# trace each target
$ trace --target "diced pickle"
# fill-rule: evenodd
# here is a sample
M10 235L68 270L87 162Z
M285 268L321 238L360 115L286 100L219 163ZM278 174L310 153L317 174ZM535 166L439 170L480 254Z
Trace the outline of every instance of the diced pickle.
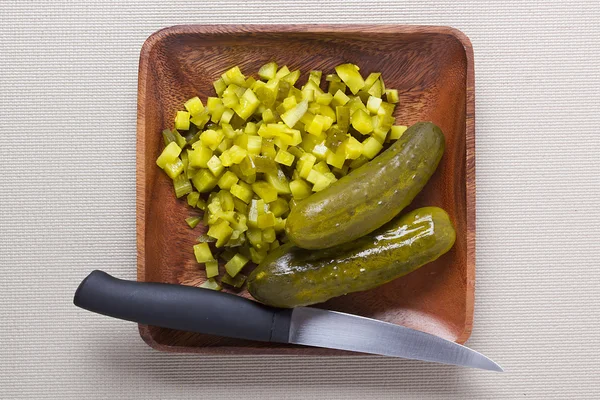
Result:
M213 155L209 160L207 163L207 168L214 174L212 175L218 176L223 172L224 168L219 158L215 155Z
M276 162L287 166L291 166L293 164L294 160L295 157L290 153L282 149L280 149L277 154L275 158Z
M210 120L210 116L208 111L205 107L204 111L197 115L190 118L190 122L193 123L196 127L201 129L205 127L205 126ZM190 132L191 130L192 126L191 128L190 126Z
M262 146L262 137L258 136L248 136L247 151L251 154L260 154L260 153Z
M205 266L206 274L207 278L211 278L219 275L218 267L218 263L215 259L211 261L207 261L205 262Z
M203 243L199 243L193 246L194 254L197 262L199 263L203 263L214 260L214 258L210 249L208 243L204 242Z
M399 125L397 126L392 126L391 128L391 132L389 136L390 141L391 140L398 140L407 129L409 127L405 126L401 126Z
M282 77L281 76L281 80L286 82L293 86L296 83L300 76L300 70L296 70L292 72Z
M316 158L313 154L309 153L306 153L301 156L299 161L298 164L298 169L300 177L305 178L307 177L316 162Z
M342 148L338 148L336 152L329 152L326 160L327 164L331 165L334 167L338 168L342 168L346 159L345 156L345 150Z
M178 111L175 118L175 129L182 130L188 130L190 125L190 113L186 111Z
M292 193L293 198L297 200L303 199L311 195L311 187L303 180L294 180L290 182L290 189Z
M222 190L218 193L222 211L233 211L234 209L234 204L233 200L234 200L232 195L229 191L225 190Z
M197 173L196 173L192 179L192 182L194 186L200 193L204 193L209 192L217 185L218 178L213 175L208 169L202 169Z
M338 126L334 125L327 133L327 138L325 142L326 147L332 151L336 151L338 148L346 138L345 132L341 130Z
M225 268L227 272L231 277L235 277L242 269L248 262L249 260L241 254L238 253L225 264Z
M353 113L351 117L351 121L352 127L362 134L365 135L373 131L372 119L364 110L358 109Z
M377 114L379 108L382 102L382 100L373 96L369 96L366 107L367 107L368 111L372 113L373 114Z
M165 146L166 146L172 142L175 142L176 140L174 135L170 129L167 129L163 130L162 134Z
M278 194L277 190L268 183L263 181L258 181L254 183L253 182L252 187L253 191L262 199L266 202L269 203L277 200Z
M385 92L387 101L390 103L398 103L399 99L398 91L395 89L386 89Z
M324 174L330 172L330 170L326 162L325 161L321 161L315 165L314 168L315 170Z
M202 102L198 96L192 98L185 102L184 106L190 114L191 116L195 116L200 114L204 109L204 106Z
M287 201L282 198L276 198L274 201L269 203L269 208L275 217L279 217L285 214L289 211L289 206ZM290 181L290 185L291 187L291 183Z
M193 190L192 185L188 179L182 173L173 179L173 183L175 192L177 198L180 198L192 192Z
M162 152L161 155L157 158L156 163L160 168L165 168L166 164L175 162L177 158L181 152L181 148L174 142L170 142L165 148Z
M225 90L227 86L222 78L219 78L219 79L213 82L213 86L217 95L221 96Z
M344 93L347 87L345 83L341 82L341 80L339 81L330 81L329 84L328 88L328 92L334 95L334 97L337 92L340 92Z
M201 218L199 217L189 217L185 219L185 220L189 227L193 229L194 228L196 227L201 220Z
M289 128L293 128L297 123L304 115L307 111L308 107L308 103L305 99L298 104L281 115L281 118Z
M197 204L200 197L200 194L197 192L192 192L187 195L187 201L188 205L192 207L196 207Z
M269 158L274 159L276 155L276 152L275 147L272 141L269 141L263 140L261 150L261 154Z
M289 183L285 175L281 169L277 168L277 173L265 173L265 178L268 183L276 189L279 194L290 194Z
M272 243L276 238L276 233L273 227L269 227L271 228L267 228L262 231L262 238L263 242L268 243Z
M379 98L381 98L381 97L383 93L383 89L382 85L381 80L377 80L368 90L367 93L372 96Z
M245 120L252 115L257 108L260 102L258 98L255 94L251 89L246 89L243 95L240 99L239 104L233 108L236 113L243 119Z
M218 181L218 186L222 189L231 189L232 186L237 183L239 179L234 173L230 171L226 171L220 178Z
M280 69L276 72L275 77L276 79L280 79L289 74L290 72L288 67L284 65L283 67L279 68Z
M317 85L320 85L322 77L322 71L318 71L314 70L312 71L310 71L308 79L312 81Z
M276 218L273 213L269 212L266 213L258 216L257 224L258 228L263 229L271 227L275 225L275 218Z
M183 161L182 163L181 159L177 158L173 163L167 163L164 169L168 176L172 179L173 179L183 172L184 168Z
M346 84L353 94L355 94L364 87L365 83L361 75L357 66L353 64L343 64L336 67L335 69L338 75L342 80Z
M379 78L381 75L381 73L371 73L365 80L365 84L363 88L365 90L366 90L370 89L373 85Z
M330 105L331 101L332 103L333 98L332 94L328 93L324 93L316 96L316 102L321 105Z
M212 225L208 230L207 235L216 239L217 239L215 246L218 248L223 246L229 239L233 231L228 222L224 220L221 220Z
M211 158L213 154L210 148L200 145L191 150L188 150L188 158L190 167L199 168L207 168L208 163Z
M245 84L245 77L238 66L236 66L226 71L222 76L222 77L226 84L228 85L232 83L237 85L242 86Z
M241 288L243 285L247 277L239 272L235 277L231 277L228 273L221 278L221 282L234 287L235 288Z
M319 159L323 160L327 157L329 150L325 144L325 142L323 142L318 144L313 148L312 153L313 154Z
M245 202L245 203L249 203L252 198L253 192L251 188L247 183L243 182L238 182L232 186L230 190L232 195Z
M372 137L369 137L362 143L363 147L362 154L369 159L371 159L375 157L383 147L381 143L376 139Z
M258 70L259 80L245 76L237 66L227 70L213 84L217 97L207 97L206 106L198 96L188 99L175 117L175 129L162 131L165 148L156 162L173 181L177 198L186 195L188 205L205 211L202 219L209 229L202 242L208 251L208 256L200 254L203 247L195 247L194 252L199 259L210 257L204 261L210 285L219 285L211 278L218 276L218 263L214 261L207 242L213 242L217 247L236 248L225 260L229 263L238 255L259 264L268 253L287 241L284 231L287 216L296 203L329 186L338 179L367 162L381 152L385 141L397 140L407 128L395 124L394 111L398 98L398 90L386 88L380 73L373 72L364 80L356 64L344 64L336 67L336 72L326 76L328 90L324 92L320 87L322 71L311 71L304 85L295 87L302 73L298 70L290 71L287 65L279 68L275 62L269 62ZM228 274L221 278L224 283L234 286L243 284L244 275ZM186 222L193 227L200 222L200 217L189 217ZM200 193L209 193L208 200L202 198ZM176 129L186 130L185 138ZM358 141L359 133L366 136Z
M276 62L269 62L261 67L258 72L259 77L264 80L267 81L271 79L275 78L277 71L278 66Z
M257 250L254 248L250 248L249 250L251 257L252 262L256 264L260 264L264 259L267 255L267 250Z
M362 155L362 143L353 137L349 135L344 144L345 158L354 160Z
M222 288L218 283L217 281L212 278L211 278L209 279L208 279L203 283L199 286L200 288L213 290L217 291L221 291L223 289Z

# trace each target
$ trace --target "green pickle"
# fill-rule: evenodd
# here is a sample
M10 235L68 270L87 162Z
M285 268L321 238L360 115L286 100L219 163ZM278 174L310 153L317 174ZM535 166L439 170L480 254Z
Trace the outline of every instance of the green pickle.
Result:
M310 249L320 249L330 247L353 240L371 232L388 222L410 203L425 185L436 169L444 151L445 141L444 136L439 127L430 122L422 122L412 126L389 148L371 161L338 180L325 189L300 202L291 212L287 220L286 231L288 238L299 247Z
M320 251L311 251L299 248L290 243L278 247L266 257L248 278L248 291L258 301L271 306L289 308L320 303L332 298L354 292L368 290L410 273L425 264L435 260L450 250L455 241L456 234L448 214L442 209L435 207L423 207L399 217L380 229L355 241Z

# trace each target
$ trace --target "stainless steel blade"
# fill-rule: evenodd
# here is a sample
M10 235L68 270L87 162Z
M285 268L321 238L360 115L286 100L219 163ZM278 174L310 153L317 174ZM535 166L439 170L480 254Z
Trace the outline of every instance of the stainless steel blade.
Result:
M492 360L479 353L464 346L430 334L393 324L358 316L337 312L313 308L299 307L294 309L292 315L289 342L297 344L367 353L456 365L494 371L503 372L502 368Z

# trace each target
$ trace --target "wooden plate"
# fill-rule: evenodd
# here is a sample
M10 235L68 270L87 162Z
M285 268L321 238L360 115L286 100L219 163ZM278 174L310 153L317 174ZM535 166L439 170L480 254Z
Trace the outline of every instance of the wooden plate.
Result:
M154 163L163 146L161 130L172 127L174 115L188 98L198 95L202 100L215 95L212 82L231 66L238 65L246 73L256 72L261 65L272 60L307 73L314 69L330 73L335 65L346 62L358 64L364 76L373 71L381 71L387 86L399 90L400 102L395 115L398 124L410 125L418 121L429 120L440 126L446 137L446 151L438 170L411 207L434 205L444 208L450 215L457 229L456 243L452 250L438 260L406 276L373 290L347 295L330 301L322 307L374 318L428 332L462 343L470 336L473 315L475 256L474 76L472 48L467 36L449 27L369 25L215 25L209 26L177 26L158 31L147 39L141 51L139 71L137 135L137 224L138 280L189 285L198 285L205 280L204 270L194 260L192 249L195 239L204 228L189 229L183 220L193 213L184 200L176 200L171 181ZM298 354L342 354L338 351L295 346L249 342L140 325L141 336L151 346L160 350L181 352L247 354L277 353Z

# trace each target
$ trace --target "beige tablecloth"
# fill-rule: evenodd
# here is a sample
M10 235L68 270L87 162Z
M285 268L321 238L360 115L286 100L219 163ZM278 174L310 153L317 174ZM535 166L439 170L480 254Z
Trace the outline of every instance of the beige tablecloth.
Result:
M100 0L0 1L0 335L0 398L104 399L237 398L260 399L443 399L600 398L600 161L600 6L598 1L458 1L444 0L366 1L166 1L104 2ZM469 345L501 363L508 372L499 374L379 357L208 357L166 354L149 349L139 338L136 325L88 313L72 306L72 295L80 279L97 267L123 278L135 278L135 129L138 56L143 40L155 30L175 23L399 23L451 25L464 31L473 41L476 64L477 200L477 272L475 325Z

